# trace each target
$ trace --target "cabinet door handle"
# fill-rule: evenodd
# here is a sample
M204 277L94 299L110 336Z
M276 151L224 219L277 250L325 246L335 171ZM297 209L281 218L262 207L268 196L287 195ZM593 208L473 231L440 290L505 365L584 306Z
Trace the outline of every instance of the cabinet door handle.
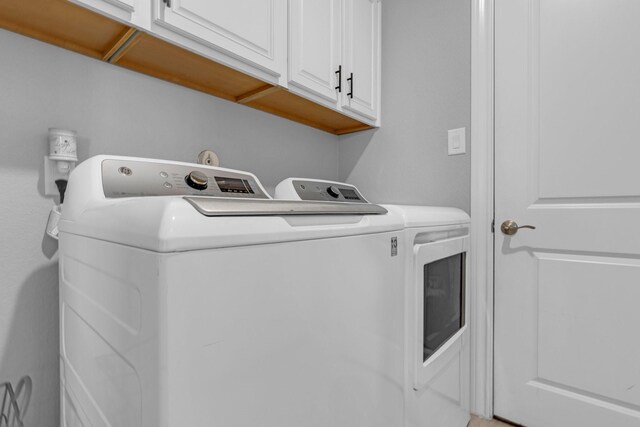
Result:
M170 8L171 6L171 0L162 0L164 4L165 2L166 6Z
M350 84L350 90L347 94L347 95L349 98L353 98L354 88L353 73L350 73L350 77L346 79Z
M337 93L341 93L342 89L342 67L343 66L339 65L338 70L334 72L337 75L338 85L334 88L339 92Z

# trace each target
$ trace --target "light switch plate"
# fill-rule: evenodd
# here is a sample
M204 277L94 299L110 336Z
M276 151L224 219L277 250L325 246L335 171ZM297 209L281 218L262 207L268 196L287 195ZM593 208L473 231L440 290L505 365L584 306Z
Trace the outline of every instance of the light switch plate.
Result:
M466 141L465 128L460 128L456 129L448 130L448 155L457 155L466 153Z

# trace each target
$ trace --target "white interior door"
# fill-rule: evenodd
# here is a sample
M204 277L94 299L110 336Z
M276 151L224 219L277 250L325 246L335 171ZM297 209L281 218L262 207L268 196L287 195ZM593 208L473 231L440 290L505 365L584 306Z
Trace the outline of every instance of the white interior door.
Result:
M640 3L636 0L496 0L495 31L495 157L495 414L530 427L617 426L640 426L640 146ZM499 229L505 219L536 226L536 230L524 229L509 237Z

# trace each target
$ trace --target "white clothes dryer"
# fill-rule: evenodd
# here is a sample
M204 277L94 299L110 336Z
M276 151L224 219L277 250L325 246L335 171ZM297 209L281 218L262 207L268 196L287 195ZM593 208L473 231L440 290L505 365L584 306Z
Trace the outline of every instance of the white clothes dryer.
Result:
M61 426L175 427L190 426L250 427L390 427L403 425L406 404L405 311L404 272L407 260L397 255L397 249L407 247L402 237L406 218L399 212L359 200L347 203L272 200L255 176L247 172L176 162L99 155L82 163L71 174L59 229L60 288Z
M405 408L404 427L465 427L470 419L470 373L469 312L469 216L461 210L452 208L417 206L382 205L390 212L403 218L403 231L398 237L397 255L404 261L403 278L403 355L404 367L403 388ZM285 200L321 200L341 203L352 202L368 203L357 188L346 183L302 178L288 178L276 186L275 198Z

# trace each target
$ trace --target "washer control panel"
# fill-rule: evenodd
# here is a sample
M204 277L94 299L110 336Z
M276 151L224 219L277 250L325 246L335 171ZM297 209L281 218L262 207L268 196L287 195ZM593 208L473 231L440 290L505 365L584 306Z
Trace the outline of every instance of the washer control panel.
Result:
M102 184L105 197L111 198L180 195L190 195L255 199L270 199L254 176L240 171L234 171L226 169L183 164L126 160L109 159L102 162Z
M306 180L292 179L291 184L300 200L313 201L326 201L352 203L369 203L360 193L357 188L349 184L332 182L317 180Z

